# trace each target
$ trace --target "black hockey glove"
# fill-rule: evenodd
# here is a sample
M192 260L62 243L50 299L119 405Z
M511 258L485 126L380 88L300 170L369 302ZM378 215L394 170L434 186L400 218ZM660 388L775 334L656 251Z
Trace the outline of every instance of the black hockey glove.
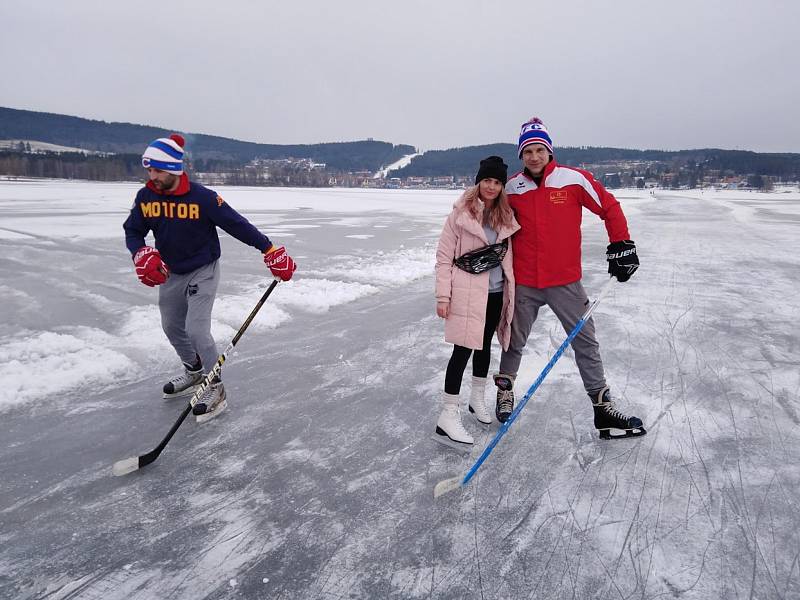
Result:
M608 271L610 275L616 277L619 282L624 282L628 280L639 267L639 260L636 251L635 243L630 240L624 240L610 243L607 248Z

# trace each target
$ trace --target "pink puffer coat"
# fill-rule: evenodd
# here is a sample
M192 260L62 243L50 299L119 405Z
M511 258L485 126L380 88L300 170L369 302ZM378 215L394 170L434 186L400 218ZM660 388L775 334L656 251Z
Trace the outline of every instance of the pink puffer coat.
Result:
M435 294L437 302L450 301L450 311L445 323L445 342L477 350L482 349L489 284L489 272L470 274L454 266L453 259L465 253L487 245L488 241L482 226L466 209L468 195L477 193L475 188L469 188L455 204L453 210L446 220L438 245L436 257L436 283ZM509 344L514 302L513 246L509 240L508 250L502 262L504 277L504 295L501 317L496 331L502 347L505 351ZM498 233L497 243L508 238L521 227L514 219L511 226L502 228Z

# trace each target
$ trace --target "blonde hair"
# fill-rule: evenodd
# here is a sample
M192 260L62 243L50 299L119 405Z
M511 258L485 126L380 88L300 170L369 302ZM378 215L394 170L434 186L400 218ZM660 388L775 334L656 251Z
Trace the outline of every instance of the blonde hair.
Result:
M511 226L513 217L513 212L508 201L504 188L502 188L498 196L493 202L491 208L486 208L487 203L480 198L479 190L479 186L475 185L466 190L463 197L464 205L467 211L481 224L487 224L497 232L504 226Z

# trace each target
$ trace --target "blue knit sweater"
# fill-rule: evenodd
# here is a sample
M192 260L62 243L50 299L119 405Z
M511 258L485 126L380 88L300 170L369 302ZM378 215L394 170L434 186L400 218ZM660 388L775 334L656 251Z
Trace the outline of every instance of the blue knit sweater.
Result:
M155 246L171 271L178 274L184 274L217 260L221 253L217 227L244 243L263 252L271 246L270 240L256 229L251 223L230 206L215 192L195 182L187 182L188 191L174 195L160 194L148 187L142 188L137 194L129 215L123 226L126 237L126 245L132 255L145 244L145 237L151 230L155 238Z

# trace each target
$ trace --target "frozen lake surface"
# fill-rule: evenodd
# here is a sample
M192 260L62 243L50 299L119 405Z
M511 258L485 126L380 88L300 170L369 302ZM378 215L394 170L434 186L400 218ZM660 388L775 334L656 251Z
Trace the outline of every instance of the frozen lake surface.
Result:
M617 285L594 314L608 378L624 409L643 418L649 433L643 438L600 443L592 427L591 410L572 358L566 353L468 487L433 501L434 483L466 472L492 435L467 422L477 441L471 457L431 442L449 352L434 306L432 273L437 235L458 191L216 188L227 200L298 261L297 279L277 287L223 370L231 409L204 426L188 418L156 463L123 478L110 475L113 462L153 449L181 412L182 402L161 400L160 388L179 365L160 328L154 291L136 281L121 227L138 185L51 181L0 182L0 379L0 599L306 598L585 599L589 598L800 599L800 301L796 290L800 276L800 192L618 191L643 266L629 283ZM222 276L212 328L222 351L271 280L257 252L222 234ZM547 309L535 326L516 386L520 398L566 335ZM605 282L605 229L595 215L584 213L584 285L591 294ZM492 373L500 359L495 341Z

